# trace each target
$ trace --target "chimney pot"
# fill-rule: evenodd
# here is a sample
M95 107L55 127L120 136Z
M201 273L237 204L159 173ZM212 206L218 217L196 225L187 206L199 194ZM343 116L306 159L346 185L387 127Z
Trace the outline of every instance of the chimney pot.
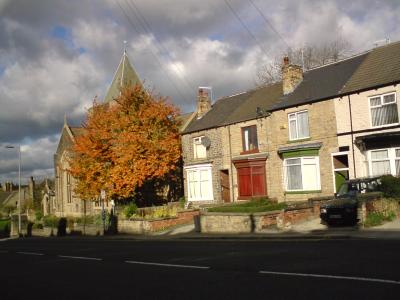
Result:
M288 65L289 63L289 57L287 56L285 56L283 60L284 65Z

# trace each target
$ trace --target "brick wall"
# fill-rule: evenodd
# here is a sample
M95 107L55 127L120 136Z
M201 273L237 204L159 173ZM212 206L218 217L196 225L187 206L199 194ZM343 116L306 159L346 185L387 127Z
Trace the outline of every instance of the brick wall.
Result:
M336 121L333 101L329 100L312 104L309 104L274 112L267 120L266 132L269 144L268 151L270 155L267 161L267 179L269 194L270 197L279 199L277 201L305 201L311 197L330 195L334 194L331 153L338 151L338 143L336 133ZM283 160L278 153L279 148L285 146L292 146L302 144L314 143L321 142L322 146L319 151L320 169L321 192L316 194L286 194L284 186ZM304 110L308 110L309 118L310 139L298 142L289 141L288 114Z

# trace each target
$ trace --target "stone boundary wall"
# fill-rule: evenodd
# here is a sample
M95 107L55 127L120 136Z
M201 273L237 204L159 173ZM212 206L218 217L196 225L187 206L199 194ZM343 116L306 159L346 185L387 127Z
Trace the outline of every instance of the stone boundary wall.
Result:
M256 213L229 213L207 212L202 212L200 215L200 231L203 233L253 233L263 233L273 228L277 228L283 230L290 230L292 225L309 219L313 217L319 216L319 206L316 207L309 205L299 208L290 208L282 210Z
M157 219L151 220L118 220L118 233L131 234L145 234L154 232L166 229L177 225L188 224L194 222L194 218L199 215L199 210L186 210L178 212L177 217Z
M400 216L400 200L391 200L383 198L378 198L376 199L370 199L363 201L359 204L358 211L358 218L360 219L360 223L363 224L366 220L369 214L372 213L376 212L380 212L385 214L389 212L395 212L398 219Z

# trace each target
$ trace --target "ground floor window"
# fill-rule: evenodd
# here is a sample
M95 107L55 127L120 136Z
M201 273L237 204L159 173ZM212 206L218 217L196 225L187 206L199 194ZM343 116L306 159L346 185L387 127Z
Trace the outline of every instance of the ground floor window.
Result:
M369 159L369 171L372 176L378 176L387 174L391 174L395 176L400 176L400 148L386 148L388 149L371 150L368 155Z
M288 158L284 160L284 176L286 191L311 191L320 190L320 178L319 161L319 157L299 157L295 158Z
M194 167L186 169L187 175L187 181L188 197L189 201L208 200L213 200L212 175L212 170L211 165L205 165L207 166Z
M261 160L259 161L245 161L235 162L235 166L237 170L238 184L238 190L239 198L244 199L248 199L254 197L267 196L266 185L265 164L265 160Z

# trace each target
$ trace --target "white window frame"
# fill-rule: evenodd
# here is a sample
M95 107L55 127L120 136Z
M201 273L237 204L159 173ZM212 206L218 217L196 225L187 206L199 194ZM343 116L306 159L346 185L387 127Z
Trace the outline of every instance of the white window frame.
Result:
M349 173L349 179L350 177L350 158L349 151L341 151L343 152L339 152L331 153L331 161L332 169L333 187L333 192L336 193L336 188L335 171L348 171ZM345 168L335 168L334 165L334 157L336 156L340 156L342 155L347 155L348 159L349 167Z
M203 138L206 136L200 136L198 137L193 138L193 147L194 159L200 159L207 158L207 150L205 146L201 143ZM204 151L205 155L203 156L199 156L198 152L198 148L199 146L204 147Z
M300 111L291 113L288 114L288 121L289 139L290 141L307 139L308 138L310 137L310 129L309 118L309 114L308 110L304 110ZM307 112L307 116L308 132L309 133L308 136L304 137L298 137L299 133L299 128L297 115L305 112ZM296 117L294 119L296 123L296 138L292 138L290 122L291 120L291 116L292 116Z
M214 200L213 189L212 166L211 164L204 164L202 165L196 165L184 168L186 172L187 190L188 201L212 201ZM196 195L193 198L190 191L190 187L189 172L199 172L199 180L197 190L201 191L201 180L200 175L202 170L203 172L205 169L208 173L208 188L210 197Z
M396 171L396 161L400 159L400 157L396 157L396 150L400 150L400 147L393 147L391 148L385 148L370 150L368 152L368 162L369 174L371 174L371 176L378 176L380 175L373 174L372 166L372 162L375 161L381 161L385 160L389 161L390 167L390 174L394 176L397 176ZM372 152L377 151L383 151L385 150L389 151L388 152L388 159L372 160Z
M301 160L300 165L301 163L302 184L304 188L303 182L307 181L306 180L303 173L304 159L310 158L314 158L315 160L317 176L317 186L315 190L316 191L320 191L321 189L321 181L320 176L321 178L320 169L319 156L303 156L301 157L293 157L284 159L283 167L284 169L284 185L285 191L290 192L292 192L315 191L313 190L306 190L303 188L301 189L295 189L289 190L288 187L287 165L287 160L299 159Z
M242 132L242 139L244 143L242 149L243 147L243 152L245 152L257 150L259 149L258 134L258 130L257 125L249 125L251 126L246 126L241 128ZM251 137L250 133L252 131L248 129L253 128L255 129L255 134L257 142L256 148L250 150L250 139ZM247 132L247 136L246 134Z
M400 120L400 115L399 108L397 100L397 93L395 92L388 92L390 93L386 93L377 95L370 96L368 97L368 101L370 120L370 124L371 128L379 128L391 126L398 124L400 122L381 125L374 126L373 124L372 115L372 108L380 107L384 105L389 105L387 104L383 104L382 105L384 96L394 94L394 99L395 99L394 103L395 103L397 108L398 120ZM371 106L371 99L376 98L378 98L378 96L381 100L381 104L378 106Z

